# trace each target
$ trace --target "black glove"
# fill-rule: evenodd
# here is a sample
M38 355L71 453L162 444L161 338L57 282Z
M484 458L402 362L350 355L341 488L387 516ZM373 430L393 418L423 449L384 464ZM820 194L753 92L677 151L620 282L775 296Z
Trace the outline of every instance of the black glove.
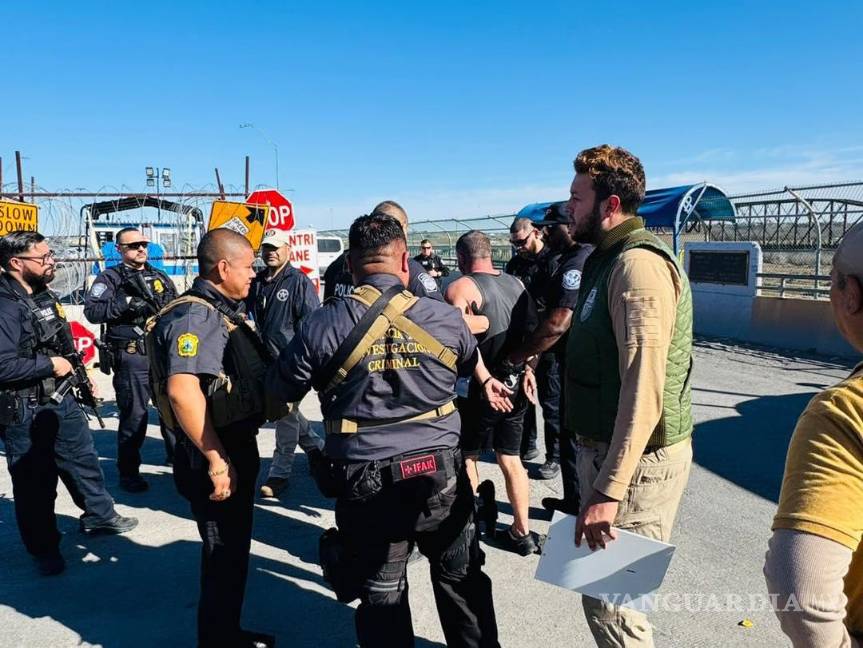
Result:
M133 296L131 300L128 304L127 311L133 317L138 317L153 315L153 308L144 300Z

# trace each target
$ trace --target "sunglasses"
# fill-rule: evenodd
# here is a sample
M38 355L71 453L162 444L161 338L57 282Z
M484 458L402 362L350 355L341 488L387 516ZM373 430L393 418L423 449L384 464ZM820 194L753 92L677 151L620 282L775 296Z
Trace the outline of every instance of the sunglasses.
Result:
M422 246L421 249L425 250L429 250L433 248L430 246Z
M511 239L511 243L514 247L519 248L524 247L527 243L534 232L530 232L528 235L521 239Z
M145 249L148 245L148 241L139 241L135 242L121 244L117 244L121 247L125 247L127 249L132 249L136 250Z

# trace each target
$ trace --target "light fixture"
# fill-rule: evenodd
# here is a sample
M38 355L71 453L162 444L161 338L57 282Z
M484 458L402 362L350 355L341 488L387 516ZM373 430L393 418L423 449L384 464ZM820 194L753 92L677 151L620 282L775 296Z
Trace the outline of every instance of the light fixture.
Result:
M148 178L152 178L155 176L155 172L153 167L146 167L145 172L146 170L146 177Z

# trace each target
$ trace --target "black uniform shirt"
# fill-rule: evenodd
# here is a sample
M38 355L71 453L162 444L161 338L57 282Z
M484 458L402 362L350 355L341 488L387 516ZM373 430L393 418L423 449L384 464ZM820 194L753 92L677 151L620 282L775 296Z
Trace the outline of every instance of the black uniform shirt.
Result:
M348 271L346 258L349 251L345 251L329 265L324 274L324 300L334 296L342 296L350 294L354 288L352 274ZM430 276L421 265L412 259L409 259L409 281L407 289L415 295L428 297L443 302L443 296L435 279Z
M186 373L206 377L216 377L224 370L224 358L228 337L228 331L219 312L198 303L179 304L159 319L153 331L155 352L151 362L159 362L165 376ZM214 301L219 301L236 311L240 305L220 294L207 280L196 277L190 290Z
M136 326L142 332L142 325L146 318L157 312L156 306L160 308L176 297L176 290L173 283L166 274L147 263L141 271L135 270L117 265L103 271L95 280L85 299L84 306L84 315L93 324L107 324L106 339L115 342L124 342L137 339L141 334L135 330ZM143 303L140 287L131 283L126 276L138 271L149 288L155 303L149 306Z
M293 337L300 320L320 306L318 296L310 279L300 271L288 264L271 279L268 278L267 269L260 271L253 282L246 303L246 310L253 316L257 330L273 358L278 357L280 351L285 348Z
M541 314L545 312L549 282L556 269L560 259L560 253L552 252L549 246L545 245L537 255L523 256L519 254L514 255L507 263L505 267L505 272L513 275L520 279L533 299L536 305L537 313Z
M428 257L422 254L420 254L414 257L414 261L420 264L424 270L428 272L434 270L440 272L442 276L448 276L449 270L442 262L441 258L435 254Z
M0 275L0 388L21 388L31 386L43 378L50 377L53 373L53 366L49 356L44 350L37 352L38 339L30 309L21 299L27 296L26 290L18 281L8 275Z
M324 420L348 419L367 421L406 418L423 413L452 401L455 394L456 375L429 354L413 351L406 336L397 335L380 339L372 349L331 393L319 395ZM297 334L270 370L268 384L282 402L297 402L308 392L340 345L366 310L366 305L348 296L329 300L303 320ZM457 446L460 435L460 419L457 411L441 418L418 422L366 427L356 434L329 434L326 440L326 454L332 458L362 461L387 458L415 450ZM477 360L476 341L458 311L448 304L422 297L405 313L408 318L419 325L456 354L459 375L471 375ZM395 275L377 274L366 278L365 283L383 291L399 282ZM397 368L385 366L388 362L402 365Z
M561 254L556 268L551 276L546 297L546 307L547 311L557 308L566 308L572 310L576 308L584 263L593 250L593 246L576 244ZM550 350L560 355L565 352L567 334L564 334Z

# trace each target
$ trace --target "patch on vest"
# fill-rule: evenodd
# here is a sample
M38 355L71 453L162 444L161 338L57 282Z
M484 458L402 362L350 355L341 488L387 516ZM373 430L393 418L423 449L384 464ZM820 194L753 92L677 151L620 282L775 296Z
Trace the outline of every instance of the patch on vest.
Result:
M576 290L580 287L581 279L581 271L573 269L564 273L562 282L565 290Z
M153 282L153 288L155 292L160 294L164 292L164 286L161 280L156 278Z
M418 277L419 280L425 288L427 292L437 292L437 285L435 281L431 276L426 273L421 273Z
M62 305L58 302L55 305L57 313L57 314L60 318L64 320L66 319L66 315L65 310Z
M177 346L178 344L178 354L182 357L196 357L198 350L198 345L199 341L198 336L192 333L184 333L178 337Z
M99 298L103 294L104 294L107 289L107 285L103 283L95 283L92 288L91 295L95 298Z
M289 293L290 292L286 289L281 289L277 292L276 297L279 301L284 302L288 299Z
M585 322L591 314L595 301L597 294L597 287L594 287L590 292L587 297L581 311L579 318L581 322Z

